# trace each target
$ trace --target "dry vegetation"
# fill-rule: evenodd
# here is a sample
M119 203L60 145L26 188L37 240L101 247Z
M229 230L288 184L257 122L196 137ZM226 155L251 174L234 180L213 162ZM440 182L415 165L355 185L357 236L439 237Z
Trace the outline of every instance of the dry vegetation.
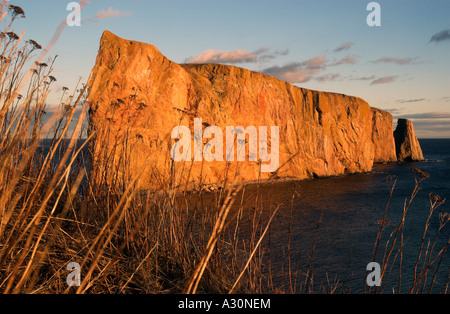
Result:
M301 291L295 290L290 267L288 274L290 284L282 291L271 285L270 278L264 277L261 271L264 256L260 245L277 210L273 208L270 220L263 222L258 216L263 210L257 200L248 240L239 239L238 230L242 212L240 208L239 188L230 188L226 183L214 194L192 193L170 189L157 193L139 191L139 178L131 179L119 188L110 186L90 186L89 181L89 162L88 145L94 134L86 141L81 139L86 131L85 117L87 109L86 96L88 87L84 86L71 94L64 87L60 103L60 114L46 119L46 100L56 79L51 75L54 59L45 62L33 60L34 54L43 48L33 40L26 41L12 30L15 19L24 18L24 11L19 7L7 6L4 1L0 8L3 30L0 34L0 229L0 292L7 293L208 293L312 292L310 270L306 273ZM415 283L410 292L420 292L424 279L435 274L429 272L429 264L442 262L447 245L431 258L435 243L431 243L425 254L418 258ZM391 240L392 246L386 247L383 275L388 276L390 258L401 258L401 249L394 252L395 242L403 243L401 224ZM68 274L67 265L72 262L80 263L82 271L81 287L68 287L66 280ZM430 214L443 201L434 197ZM379 240L374 250L375 260L381 246ZM49 138L47 147L42 148L42 138ZM442 217L443 226L447 221L448 217ZM324 291L336 291L328 286Z
M1 34L0 100L1 104L0 181L0 291L7 293L141 293L207 292L222 293L235 291L252 292L260 290L258 268L253 258L260 242L252 241L246 254L224 238L223 233L237 190L222 188L209 208L192 205L190 197L203 198L202 193L193 196L181 191L168 189L160 194L139 192L139 177L113 186L91 186L88 179L89 167L88 146L95 134L86 140L80 140L86 133L87 85L71 94L64 87L59 106L59 113L47 118L47 98L56 79L51 74L55 59L45 62L33 60L34 54L43 48L34 40L25 41L12 31L15 20L26 16L21 8L3 3L1 11L4 30ZM67 265L72 262L78 262L83 270L81 287L68 287L66 280L68 274Z

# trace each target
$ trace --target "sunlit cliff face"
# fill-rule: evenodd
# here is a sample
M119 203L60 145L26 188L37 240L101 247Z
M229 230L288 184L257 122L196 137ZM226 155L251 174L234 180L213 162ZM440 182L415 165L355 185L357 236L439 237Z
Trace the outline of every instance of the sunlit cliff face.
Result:
M90 134L96 134L92 146L93 157L92 166L93 180L104 182L112 180L125 182L137 177L143 188L162 188L170 180L175 180L175 186L219 183L227 177L242 182L273 178L287 178L302 179L371 171L375 162L397 162L392 114L372 108L362 99L345 95L302 89L269 75L254 72L237 67L215 64L176 64L165 57L152 45L122 39L106 31L102 38L100 48L89 86L90 120Z

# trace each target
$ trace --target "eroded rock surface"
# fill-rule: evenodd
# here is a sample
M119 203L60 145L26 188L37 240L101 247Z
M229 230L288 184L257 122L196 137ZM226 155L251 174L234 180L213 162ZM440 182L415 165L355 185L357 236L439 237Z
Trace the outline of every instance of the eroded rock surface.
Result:
M396 144L396 149L397 157L399 161L423 161L424 159L423 153L419 142L415 134L414 127L412 121L405 119L399 119L397 127L394 133L394 136Z
M301 179L371 171L375 162L393 162L397 160L393 131L393 117L388 113L371 107L361 98L300 88L271 76L232 66L212 64L177 64L164 57L153 45L122 39L107 31L103 36L90 83L89 100L91 106L90 117L90 133L95 134L92 147L92 179L97 183L117 184L123 181L127 182L138 176L143 188L159 188L189 185L220 183L226 178L231 181L252 181L271 177ZM261 164L256 162L233 162L218 161L173 162L170 152L176 140L171 138L171 131L178 126L186 126L193 132L195 118L202 118L203 130L208 126L218 126L225 132L227 126L256 126L279 126L279 170L275 173L260 173Z

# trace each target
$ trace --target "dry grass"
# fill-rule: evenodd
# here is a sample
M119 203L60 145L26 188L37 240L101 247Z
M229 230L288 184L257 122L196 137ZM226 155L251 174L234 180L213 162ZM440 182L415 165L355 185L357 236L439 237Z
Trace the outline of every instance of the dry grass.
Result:
M437 208L446 202L437 195L429 194L430 203L429 212L424 227L420 245L418 250L417 257L414 267L414 276L411 284L406 290L402 284L403 260L403 253L408 242L404 238L404 231L408 212L413 202L421 188L420 186L422 182L430 178L429 174L424 172L419 169L413 168L412 170L415 180L415 184L412 192L409 198L405 201L400 222L395 226L387 237L381 264L381 286L373 289L366 287L366 293L383 293L385 290L394 267L398 267L397 288L393 288L395 293L406 293L410 294L417 293L432 293L441 264L446 256L446 252L450 243L450 238L443 242L442 247L436 247L442 231L450 221L450 216L444 212L439 214L439 226L437 232L434 236L429 234L429 228L431 219ZM396 185L396 181L392 187L391 193L380 224L380 229L375 243L371 260L376 261L381 248L381 240L386 233L388 223L386 219L389 206ZM443 293L447 294L449 281ZM432 273L431 281L427 280ZM427 246L425 247L426 240L428 240Z
M87 141L80 141L86 130L85 120L87 85L70 94L65 87L60 100L61 114L46 119L46 100L56 79L51 74L55 58L45 63L32 61L33 53L42 48L36 41L26 41L12 31L13 22L24 15L23 9L13 6L9 7L3 2L0 13L4 27L0 40L0 256L0 292L5 293L245 293L313 292L312 263L315 247L313 243L309 269L305 277L304 289L296 291L296 273L289 260L288 285L285 291L273 286L270 274L265 278L261 271L267 257L260 247L279 208L275 208L268 222L264 223L261 218L264 205L255 200L253 221L248 239L239 239L240 221L242 217L245 188L231 186L226 179L222 188L212 194L193 193L171 188L170 182L162 193L144 192L139 190L140 178L117 176L118 184L91 186L89 178L89 155L86 150L91 140L99 134L91 134ZM423 284L430 272L430 265L441 262L447 247L443 248L431 258L435 243L431 243L424 254L425 236L416 265L416 278L410 292L422 292ZM68 273L66 266L72 262L80 263L82 271L82 282L80 287L68 287L66 281ZM383 266L383 276L389 276L388 265L394 251L394 245L386 250ZM51 144L43 151L41 138L51 138ZM402 243L402 224L393 239ZM329 293L336 291L336 284L330 282L325 290ZM430 215L441 202L435 197ZM377 241L374 257L376 259L381 243ZM105 166L101 168L119 172L123 170Z
M0 11L4 30L1 34L0 95L0 209L0 291L4 293L148 293L205 292L226 293L232 288L237 291L242 286L244 271L253 272L253 255L244 261L236 245L227 246L223 233L237 191L230 189L217 195L215 205L207 208L188 205L188 194L169 188L161 194L139 191L139 179L120 176L122 169L110 168L117 173L117 184L91 186L89 178L89 159L86 150L95 134L86 141L81 140L86 128L85 119L87 108L86 99L87 85L71 94L64 88L60 100L60 113L46 119L46 104L52 85L57 79L51 75L55 59L44 62L33 61L33 53L43 48L34 40L25 41L11 30L16 19L24 17L24 10L15 6L7 6L4 1ZM73 289L66 285L67 265L72 262L80 263L82 271L82 285ZM235 257L231 269L226 266L225 255ZM51 139L51 144L43 150L42 138ZM238 281L238 264L245 264ZM257 247L248 247L254 251Z

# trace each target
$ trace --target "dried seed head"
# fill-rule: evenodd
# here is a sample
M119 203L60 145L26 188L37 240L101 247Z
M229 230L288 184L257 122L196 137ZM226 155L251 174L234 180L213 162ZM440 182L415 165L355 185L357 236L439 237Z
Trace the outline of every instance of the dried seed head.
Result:
M444 200L438 195L431 193L430 192L429 197L432 203L433 203L437 205L441 205L445 203L445 198Z
M39 67L43 67L42 68L48 67L48 64L46 63L40 63L36 61L35 60L35 64Z
M21 7L13 5L9 5L8 8L12 11L13 17L14 18L18 16L20 16L25 17L25 13L23 9Z
M33 47L33 49L38 49L38 50L42 49L42 46L37 43L37 42L33 40L29 40L29 43L31 43Z
M444 213L440 213L439 216L440 225L443 226L449 222L450 220L450 214L446 212L442 212Z
M19 37L16 33L12 32L8 32L7 34L10 39L13 40L18 40L19 38Z
M413 174L418 176L421 179L426 179L430 178L430 175L427 173L426 173L419 169L415 168L414 168L411 170Z

